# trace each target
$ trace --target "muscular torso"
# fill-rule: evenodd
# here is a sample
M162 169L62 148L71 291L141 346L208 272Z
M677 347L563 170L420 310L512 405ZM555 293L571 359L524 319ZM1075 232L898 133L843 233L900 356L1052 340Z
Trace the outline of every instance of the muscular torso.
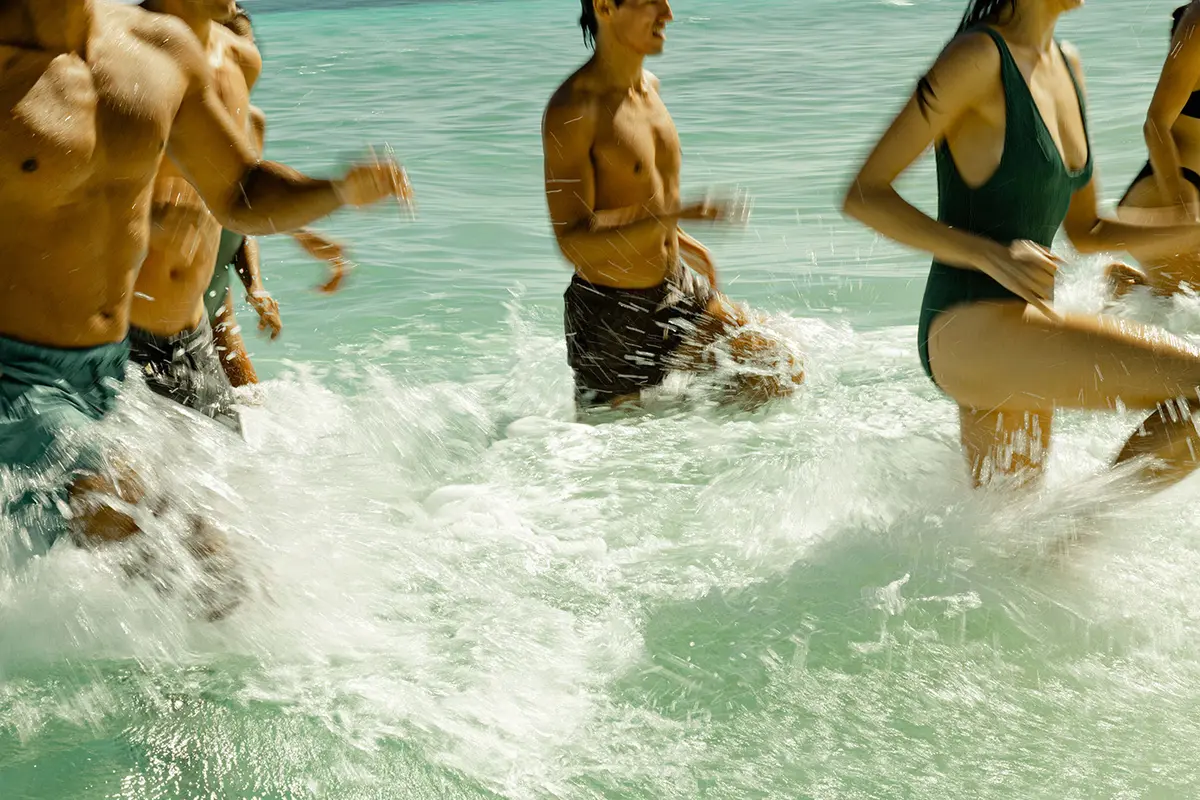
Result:
M589 104L596 116L596 133L590 156L594 172L594 212L603 219L605 212L629 211L640 216L643 211L656 214L677 207L680 195L681 146L677 130L657 88L657 80L647 73L642 91L597 92L591 85L587 70L579 72L561 90L569 93L567 102ZM679 258L676 225L664 225L660 236L638 255L644 262L635 269L607 270L590 265L575 264L577 272L593 283L630 288L640 288L660 284Z
M126 335L132 286L147 245L152 180L162 157L173 119L187 88L187 77L163 40L164 32L140 19L144 12L96 2L95 22L85 57L0 45L0 220L0 272L4 277L0 300L0 335L49 346L83 347L121 340ZM0 29L0 41L15 33Z
M172 162L164 160L154 184L151 206L151 223L148 252L137 279L132 308L132 323L137 327L162 335L171 335L198 325L204 312L203 295L212 278L222 228L208 210L200 197ZM221 26L215 26L208 54L218 96L240 130L250 132L250 90L262 64L254 47Z

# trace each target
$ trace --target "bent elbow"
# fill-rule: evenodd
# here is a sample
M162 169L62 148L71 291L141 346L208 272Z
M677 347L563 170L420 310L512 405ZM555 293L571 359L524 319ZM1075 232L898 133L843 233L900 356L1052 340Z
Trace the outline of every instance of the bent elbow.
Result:
M857 220L862 222L862 214L866 204L862 187L858 180L854 180L847 189L842 201L841 208L843 215Z
M1095 224L1090 226L1078 225L1065 227L1064 231L1076 252L1082 255L1092 255L1102 252L1106 249L1102 237L1098 235L1097 230L1102 222L1098 220Z
M1165 141L1171 133L1173 121L1151 108L1143 125L1143 136L1148 146L1152 147Z

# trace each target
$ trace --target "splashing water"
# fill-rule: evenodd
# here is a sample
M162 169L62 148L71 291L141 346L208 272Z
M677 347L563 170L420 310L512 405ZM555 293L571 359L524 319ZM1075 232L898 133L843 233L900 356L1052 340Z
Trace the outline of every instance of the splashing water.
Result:
M1200 686L1200 555L1194 481L1149 498L1105 468L1137 417L1063 414L1043 489L1024 495L970 491L958 448L956 411L921 374L912 324L926 265L836 218L832 196L861 147L882 124L880 97L899 99L957 22L960 3L764 3L743 9L697 0L673 29L668 57L655 64L684 137L687 186L744 181L758 202L748 231L706 231L731 294L770 312L765 328L803 352L807 383L795 397L752 413L716 403L704 379L672 378L650 410L575 421L557 297L567 283L544 225L536 128L542 100L581 55L571 29L573 9L544 0L406 5L391 9L264 14L258 20L268 57L262 93L277 155L308 169L339 157L323 148L335 119L398 147L420 196L420 220L399 225L392 210L333 221L363 263L343 296L305 295L314 268L282 242L266 241L266 269L285 312L285 340L254 353L264 374L246 443L166 408L134 381L101 434L122 443L176 510L153 521L140 545L170 577L169 591L126 574L133 548L83 552L68 545L0 574L0 798L564 798L1191 797ZM213 625L195 617L195 575L179 547L189 511L228 530L249 578L252 596L234 615ZM1191 338L1200 332L1196 298L1103 300L1099 262L1077 261L1059 282L1058 305L1158 322ZM1099 162L1134 170L1144 154L1120 132L1144 110L1148 87L1128 97L1126 65L1097 64L1089 79ZM1126 52L1133 22L1122 9L1095 9L1073 21L1084 52ZM511 94L484 83L499 63L511 67ZM1131 56L1152 83L1161 46ZM834 68L828 43L846 42Z

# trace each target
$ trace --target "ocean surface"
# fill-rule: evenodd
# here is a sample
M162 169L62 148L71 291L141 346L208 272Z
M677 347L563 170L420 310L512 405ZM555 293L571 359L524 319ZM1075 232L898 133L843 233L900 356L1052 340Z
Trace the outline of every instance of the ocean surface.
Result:
M667 388L678 401L590 424L575 423L562 334L562 293L570 276L551 240L542 191L540 116L551 91L586 57L573 0L374 3L251 1L267 66L255 99L267 111L269 156L323 175L375 148L391 145L410 172L420 203L415 221L393 206L338 214L318 227L350 243L358 267L339 295L313 292L323 272L285 238L264 241L264 270L285 319L283 338L266 342L244 305L239 312L264 384L254 396L249 443L155 405L135 384L102 434L119 439L176 510L148 523L143 547L174 571L159 586L125 576L129 550L87 553L66 545L19 567L0 544L0 800L188 798L551 798L625 800L636 798L1194 798L1200 792L1200 483L1194 479L1159 497L1138 497L1103 469L1137 420L1125 415L1061 414L1045 488L1020 499L967 489L953 406L923 377L915 351L915 320L928 259L884 242L839 214L839 198L855 167L958 23L963 0L678 0L664 56L651 62L683 138L685 194L742 186L756 199L748 228L693 228L713 250L728 293L770 314L770 327L804 353L809 383L796 397L755 413L722 408L677 378ZM1101 195L1111 204L1146 159L1140 128L1166 46L1170 0L1096 0L1065 18L1060 32L1082 50ZM182 510L201 513L228 531L254 572L252 600L225 622L196 620L179 551ZM1107 310L1200 335L1200 302L1135 296ZM1060 307L1101 310L1100 261L1072 258L1059 283ZM929 159L904 178L903 192L929 210L936 194Z

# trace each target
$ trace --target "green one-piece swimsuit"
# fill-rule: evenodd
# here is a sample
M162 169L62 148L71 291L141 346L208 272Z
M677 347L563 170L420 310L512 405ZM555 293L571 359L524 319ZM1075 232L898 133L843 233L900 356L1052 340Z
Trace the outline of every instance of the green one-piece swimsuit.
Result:
M1089 183L1093 170L1092 150L1089 139L1087 164L1076 173L1068 170L1005 40L993 28L980 28L993 39L1001 55L1001 79L1006 101L1006 127L1002 158L994 174L979 188L970 188L962 178L945 141L936 150L939 197L938 221L1005 244L1027 239L1049 248L1068 211L1073 195ZM981 271L944 264L934 260L929 274L919 320L918 339L920 360L928 376L934 381L929 358L929 332L932 321L941 313L961 304L984 301L1022 299ZM1076 92L1087 139L1086 109L1076 76L1067 63Z

